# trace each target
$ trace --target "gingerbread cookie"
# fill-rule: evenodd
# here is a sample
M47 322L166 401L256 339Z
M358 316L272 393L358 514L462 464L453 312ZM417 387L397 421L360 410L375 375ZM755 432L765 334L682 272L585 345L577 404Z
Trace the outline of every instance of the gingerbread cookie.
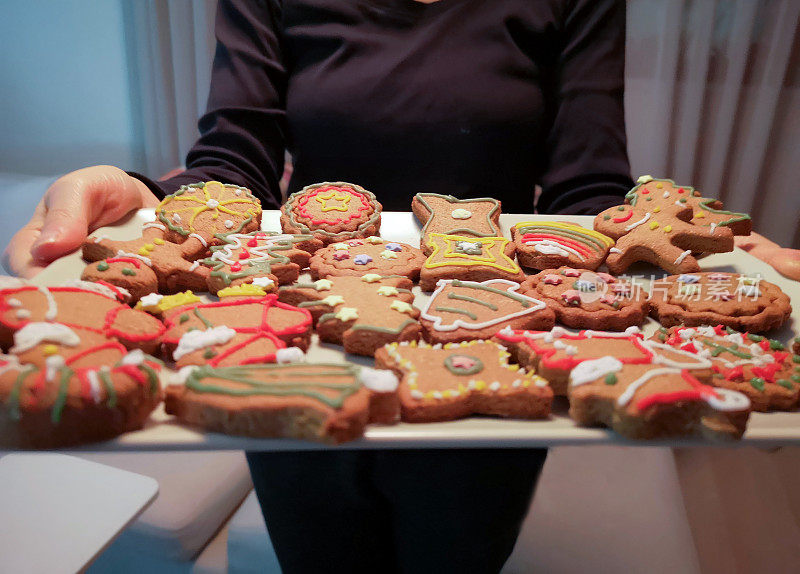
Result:
M650 295L651 315L666 327L680 325L693 326L722 324L741 331L762 332L780 327L791 314L791 306L789 298L779 287L756 276L749 276L735 273L706 272L668 276L652 282Z
M360 186L344 182L325 182L307 186L289 197L281 208L281 226L284 232L290 234L312 234L326 244L352 239L368 237L379 233L382 207L373 194Z
M517 258L521 266L541 270L566 266L596 270L605 259L614 242L610 237L573 223L542 221L540 222L521 222L511 228L511 235L516 247Z
M276 294L252 294L253 288L248 285L229 288L220 292L222 298L217 302L191 302L173 307L169 295L163 298L158 305L170 307L162 316L167 328L162 340L177 367L207 364L213 367L284 361L288 357L299 355L307 348L310 340L312 318L308 311L279 302Z
M482 282L456 280L440 280L420 316L420 321L425 331L425 338L432 343L458 342L476 339L488 339L504 327L520 329L549 329L554 325L555 315L542 301L517 293L520 284L502 279L493 279Z
M389 241L376 236L372 236L362 239L352 239L331 244L315 253L309 265L312 276L316 279L331 276L347 275L360 276L369 273L375 273L383 275L403 275L413 280L417 279L425 258L420 250L403 243Z
M507 363L508 353L497 344L487 341L470 341L472 342L432 345L412 342L392 343L378 350L375 355L376 367L393 369L402 380L398 390L402 420L410 422L430 422L451 420L477 414L529 419L546 418L549 414L553 395L545 380Z
M417 193L412 200L412 211L418 220L423 223L420 246L425 255L430 255L433 247L430 243L429 234L434 233L446 235L456 235L468 238L499 237L503 235L499 223L501 211L501 202L491 198L459 199L452 196L433 193ZM509 246L507 255L513 255L513 246Z
M647 294L632 283L609 274L565 267L557 269L549 269L529 277L522 284L519 292L544 301L556 314L556 321L570 327L619 331L642 323L648 312Z
M312 253L323 246L322 242L311 235L291 235L260 231L247 234L224 234L218 236L223 244L211 247L211 256L200 262L211 270L207 282L209 291L216 294L220 289L245 283L253 283L267 291L277 288L278 284L288 284L297 280L301 269L307 267Z
M568 395L570 403L569 415L579 424L592 426L599 424L609 427L626 437L634 439L659 439L675 437L699 437L715 440L739 439L744 432L750 409L750 402L746 396L733 390L712 387L702 383L710 378L712 363L698 355L650 341L646 345L656 353L652 361L645 363L625 363L610 355L579 363L570 373Z
M150 266L140 257L134 257L130 254L126 255L122 252L120 256L105 259L86 266L81 275L81 279L87 282L94 282L114 287L118 290L122 289L128 293L128 301L133 304L142 297L155 291L158 287L158 278Z
M343 344L346 352L359 355L372 356L378 348L390 342L415 340L419 339L421 328L418 322L419 310L411 304L414 298L411 290L413 283L405 277L385 277L375 274L368 274L361 277L347 276L334 276L309 283L301 282L295 285L279 287L279 297L281 301L310 311L316 323L316 330L322 341Z
M648 363L652 361L654 353L643 340L638 327L630 327L624 332L597 331L585 330L578 333L572 333L560 327L555 327L549 331L515 330L511 328L505 328L497 333L492 340L507 348L513 360L547 380L556 396L566 396L570 372L581 362L611 355L624 364Z
M723 225L695 225L692 221L695 216L695 209L689 204L690 188L667 188L661 181L646 176L639 178L638 183L625 197L626 204L607 209L596 217L594 223L594 229L617 240L616 245L611 249L605 263L613 274L621 274L634 262L645 261L661 267L671 273L686 273L699 271L700 267L692 252L728 252L733 250L733 233L730 227ZM710 220L710 215L699 219Z
M708 326L661 328L653 338L682 350L696 353L710 360L714 371L710 384L714 386L738 391L749 397L755 411L788 410L796 408L800 399L800 355L794 355L778 341L747 333L740 333L728 327L718 325L714 327Z
M85 290L79 286L41 287L21 283L14 287L0 289L0 347L8 354L0 354L0 446L17 448L53 448L109 439L124 432L138 429L161 400L158 372L161 363L141 351L156 349L164 328L159 321L118 301L114 291L99 284Z
M440 279L450 279L457 278L462 280L481 281L497 278L520 282L526 277L515 261L509 255L509 245L513 257L513 245L508 238L500 237L481 237L471 238L453 235L447 235L429 232L427 236L428 246L432 249L420 273L420 287L425 291L432 291Z
M800 337L796 337L793 342L793 350L794 354L799 355L800 355Z
M350 364L332 364L292 363L213 368L208 366L188 367L181 371L184 384L167 387L165 401L166 412L175 416L182 422L200 427L208 431L262 438L291 438L331 443L339 443L359 438L368 422L393 423L398 419L397 378L389 371L379 371Z

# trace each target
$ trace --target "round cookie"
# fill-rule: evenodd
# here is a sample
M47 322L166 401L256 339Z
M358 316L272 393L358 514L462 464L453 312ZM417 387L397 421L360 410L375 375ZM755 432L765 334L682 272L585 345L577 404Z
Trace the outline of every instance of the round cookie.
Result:
M521 222L511 228L511 235L516 247L517 258L520 265L539 270L549 269L565 266L596 270L605 259L614 242L611 238L598 232L573 223L542 221L538 222Z
M373 194L360 186L344 182L324 182L307 186L289 197L281 208L281 226L284 232L290 234L312 234L327 244L350 239L366 237L379 234L382 207Z
M780 327L791 314L791 306L789 298L778 286L758 278L735 273L711 272L694 273L668 276L651 283L650 306L651 315L667 328L682 324L686 326L714 325L721 324L741 331L762 332Z
M618 331L622 331L629 327L640 325L647 315L648 309L647 294L628 282L608 274L566 267L555 269L549 269L529 277L522 284L520 292L545 302L556 314L556 321L572 328Z
M371 236L363 239L352 239L331 244L315 253L311 258L309 268L314 279L345 275L361 276L371 272L385 276L390 275L400 275L416 280L425 261L425 257L420 250L407 244L391 241L375 236Z
M85 281L103 283L125 289L130 295L129 303L134 303L144 296L158 290L158 279L154 271L141 258L124 255L106 259L87 265L81 275L81 279Z

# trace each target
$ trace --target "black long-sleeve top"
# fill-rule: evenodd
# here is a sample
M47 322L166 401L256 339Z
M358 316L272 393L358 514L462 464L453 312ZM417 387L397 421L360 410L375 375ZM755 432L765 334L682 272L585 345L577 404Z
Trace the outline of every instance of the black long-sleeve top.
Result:
M490 196L502 200L504 212L532 212L535 184L543 189L537 205L539 213L593 213L618 202L631 185L623 113L625 8L623 0L440 0L430 5L408 0L220 0L216 23L217 44L207 111L199 122L201 136L187 156L187 170L179 176L155 184L143 178L157 194L170 193L182 184L212 179L248 186L268 209L280 206L279 182L287 147L295 161L289 192L315 182L341 180L357 183L374 192L387 210L409 210L412 196L418 192L438 192L463 197Z

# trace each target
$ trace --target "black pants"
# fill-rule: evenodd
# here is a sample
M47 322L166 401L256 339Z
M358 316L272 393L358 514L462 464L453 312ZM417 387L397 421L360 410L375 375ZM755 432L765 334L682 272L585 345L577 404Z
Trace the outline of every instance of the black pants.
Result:
M368 573L481 573L498 572L512 551L547 453L546 449L450 449L444 450L320 451L263 453L246 453L254 485L283 574L326 572Z

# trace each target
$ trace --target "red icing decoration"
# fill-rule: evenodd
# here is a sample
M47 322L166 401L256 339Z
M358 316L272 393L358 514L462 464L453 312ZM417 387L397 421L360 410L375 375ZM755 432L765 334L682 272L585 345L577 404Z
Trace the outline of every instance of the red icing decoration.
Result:
M337 186L325 186L313 190L300 199L297 205L297 210L298 214L309 219L313 225L321 225L323 224L336 225L347 222L360 216L362 211L370 209L370 204L367 197L349 188L345 188ZM306 208L306 204L318 194L336 190L337 192L351 195L356 201L357 208L352 213L353 201L352 199L348 205L348 211L349 215L346 217L336 217L333 219L320 219L310 214Z
M684 189L682 188L678 188L677 193L680 194L684 193Z
M250 254L248 250L244 249L239 253L239 259L245 259L249 258Z
M121 262L128 263L136 267L137 269L140 268L141 261L135 258L127 257L116 257L107 259L106 260L107 263L112 263Z
M641 192L642 195L646 195L649 194L649 190L645 189L642 189Z
M633 215L633 211L631 209L625 216L615 217L611 220L615 223L620 223L625 222L631 219Z
M587 247L587 245L578 241L560 236L543 233L525 233L522 237L522 242L531 241L550 240L573 248L584 256L592 256L592 250Z
M636 408L641 411L645 410L649 407L658 404L671 404L682 401L696 401L701 400L710 395L717 396L713 388L703 384L686 370L681 370L681 377L692 386L693 390L685 390L666 393L657 393L643 398L636 402Z
M242 270L242 267L240 263L236 262L230 266L230 270L233 272L238 272Z
M247 241L247 246L252 248L253 247L257 247L258 245L258 239L257 241L256 237L254 237Z
M713 328L716 335L720 336L721 337L726 335L727 334L724 326L720 324Z
M757 377L763 378L766 382L775 383L775 376L776 372L782 369L782 365L776 362L760 366L753 366L751 370L753 374Z

